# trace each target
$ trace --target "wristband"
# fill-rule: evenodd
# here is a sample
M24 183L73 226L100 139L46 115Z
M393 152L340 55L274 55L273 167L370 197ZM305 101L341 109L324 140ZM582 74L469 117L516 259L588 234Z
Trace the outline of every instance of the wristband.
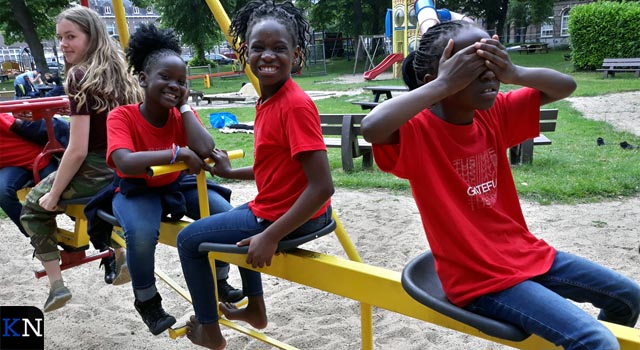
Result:
M184 105L180 106L179 110L181 114L186 112L191 111L191 107L187 104L182 104Z
M174 149L173 147L172 158L170 161L170 164L174 164L179 154L180 148L181 147L176 145Z

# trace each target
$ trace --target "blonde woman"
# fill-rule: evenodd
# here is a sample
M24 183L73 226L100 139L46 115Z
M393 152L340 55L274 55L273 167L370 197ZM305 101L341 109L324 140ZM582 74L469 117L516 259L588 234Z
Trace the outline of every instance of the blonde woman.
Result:
M71 298L71 291L64 285L59 264L60 257L56 237L56 216L64 211L59 205L59 200L91 196L111 182L115 173L106 164L105 156L107 147L106 120L108 112L119 105L142 101L143 95L136 80L128 71L124 55L107 33L104 24L96 12L86 7L76 6L63 11L56 19L56 31L61 50L65 58L66 91L70 101L70 138L68 147L64 153L58 170L41 181L28 195L21 214L21 221L30 238L38 259L42 262L50 283L50 291L43 310L49 312L64 306ZM116 250L117 265L112 259L116 274L126 275L124 249L120 248ZM114 276L115 279L127 279L122 276Z

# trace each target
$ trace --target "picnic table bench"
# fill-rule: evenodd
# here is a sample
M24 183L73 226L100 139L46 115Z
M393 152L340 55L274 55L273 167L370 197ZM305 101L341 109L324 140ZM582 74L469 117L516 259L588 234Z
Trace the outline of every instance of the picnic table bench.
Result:
M226 94L224 94L205 95L201 98L209 103L207 104L211 104L212 101L226 101L227 103L238 102L244 102L248 100L249 99L245 96L238 95L234 93L235 94L224 95Z
M9 80L9 78L8 74L0 74L0 82L7 81Z
M548 44L546 43L535 43L533 44L524 44L520 46L517 50L521 55L524 51L526 54L533 53L548 53Z
M387 86L369 86L363 87L363 90L370 90L373 95L373 101L355 101L351 104L360 105L363 110L368 110L372 109L377 106L381 102L379 98L383 95L388 99L392 98L392 92L405 92L409 91L408 87L403 85L391 85Z
M608 76L614 77L616 72L635 72L635 76L640 78L640 58L605 58L603 61L602 68L596 70L603 72L603 79L610 77Z
M363 168L371 168L373 163L372 145L364 140L361 135L360 126L362 119L367 115L363 114L320 114L320 118L323 135L332 136L339 136L337 137L324 137L325 145L330 148L341 148L341 153L342 167L345 172L352 171L354 167L353 159L362 156Z
M196 106L199 106L199 103L202 98L204 95L205 94L201 91L193 90L189 90L189 95L191 96L192 100L192 101L196 103Z
M533 152L534 146L551 145L552 141L541 132L555 132L558 113L558 109L540 109L540 130L541 134L535 138L527 140L520 144L510 148L509 151L510 164L512 165L531 164L533 160Z

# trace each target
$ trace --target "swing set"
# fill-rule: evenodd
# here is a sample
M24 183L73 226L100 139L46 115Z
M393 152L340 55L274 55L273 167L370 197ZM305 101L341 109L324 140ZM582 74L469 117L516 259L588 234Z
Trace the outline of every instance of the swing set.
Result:
M281 253L273 257L271 266L257 269L245 263L247 248L233 245L202 243L200 251L207 251L212 267L216 259L360 302L361 346L363 350L373 349L372 305L374 306L463 333L521 349L557 349L555 345L535 335L527 334L517 327L481 316L456 307L448 302L436 274L432 256L427 252L415 258L400 272L369 265L362 261L354 245L334 210L332 222L321 230L295 240L280 242L278 249ZM59 229L58 237L60 245L66 249L62 256L71 254L70 260L62 258L62 270L104 257L85 256L84 251L88 248L87 221L82 209L86 201L78 200L66 203L66 214L75 219L74 231ZM0 112L28 115L34 120L45 119L48 129L52 131L52 119L54 114L64 112L68 107L68 100L64 97L0 102ZM301 244L332 232L335 233L348 259L299 248ZM603 322L617 338L622 349L640 349L640 329L632 328ZM297 349L261 333L222 318L218 322L224 326L255 338L279 349ZM189 223L185 221L161 222L159 243L175 247L177 234ZM218 0L205 0L228 39L229 19ZM209 213L206 188L206 176L203 171L197 177L200 211L202 218ZM166 274L156 269L156 275L187 301L192 302L189 293ZM153 176L186 169L185 164L176 164L150 167L149 174ZM99 217L115 225L112 237L124 247L125 241L116 234L119 225L114 217L104 212L98 212ZM58 145L50 132L49 141L43 152L59 152ZM170 338L174 339L186 335L185 327L168 330ZM123 9L115 9L119 31L123 22L126 33ZM230 151L230 159L242 157L243 151ZM258 85L252 73L247 68L247 72L257 89ZM18 194L24 199L27 189ZM128 35L120 35L120 39L126 41ZM119 0L113 0L114 5L123 3ZM217 295L210 296L217 299Z

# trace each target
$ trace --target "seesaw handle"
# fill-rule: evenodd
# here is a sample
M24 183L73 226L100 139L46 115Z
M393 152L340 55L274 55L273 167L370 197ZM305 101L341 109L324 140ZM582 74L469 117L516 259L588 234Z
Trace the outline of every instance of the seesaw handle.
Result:
M183 326L175 329L173 328L169 328L169 330L168 330L170 338L174 340L178 338L186 335L186 330L187 332L186 326Z
M147 173L150 176L156 176L184 170L188 169L187 165L183 162L179 162L174 164L153 166L148 168ZM229 159L238 159L244 157L244 150L232 150L227 152ZM209 158L205 160L208 164L213 164L213 160Z

